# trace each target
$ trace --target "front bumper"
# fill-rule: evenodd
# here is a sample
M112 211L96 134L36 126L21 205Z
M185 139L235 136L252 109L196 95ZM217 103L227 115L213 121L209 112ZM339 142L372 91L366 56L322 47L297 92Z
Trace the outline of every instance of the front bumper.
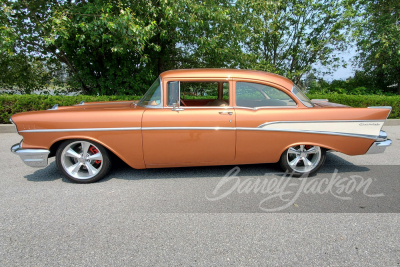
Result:
M41 149L24 149L22 148L20 143L16 144L11 147L11 152L20 156L21 160L27 165L31 167L44 167L48 165L48 156L50 152L49 150Z
M369 149L366 154L377 154L382 153L385 151L386 147L390 146L392 143L393 142L389 139L387 139L387 135L386 132L382 131L381 131L379 136L378 137L377 141L374 142Z

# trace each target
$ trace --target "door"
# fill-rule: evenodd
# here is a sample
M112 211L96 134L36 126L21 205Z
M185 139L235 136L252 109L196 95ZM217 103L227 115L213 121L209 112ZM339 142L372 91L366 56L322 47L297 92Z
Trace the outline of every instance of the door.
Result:
M202 97L201 101L190 99L189 103L195 103L200 106L184 106L184 100L179 100L180 96L180 85L175 82L167 83L166 98L170 105L166 103L163 108L155 109L149 108L145 110L142 120L142 128L144 159L146 166L157 165L161 165L165 166L172 165L202 165L202 163L213 164L232 162L235 157L235 141L236 137L235 126L235 112L232 106L207 106L208 102L216 103L218 99L211 99L208 101Z
M236 116L237 124L236 164L253 163L276 162L279 160L282 150L293 135L292 133L277 131L268 131L263 128L263 124L269 123L277 121L294 120L299 112L296 101L290 97L287 93L266 83L259 81L244 80L235 82Z

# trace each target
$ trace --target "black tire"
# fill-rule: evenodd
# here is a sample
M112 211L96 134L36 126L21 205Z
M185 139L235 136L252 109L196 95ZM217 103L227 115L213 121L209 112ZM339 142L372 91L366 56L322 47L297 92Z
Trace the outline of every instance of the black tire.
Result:
M285 151L281 156L280 161L280 165L282 169L290 175L294 177L302 177L302 176L306 177L311 176L318 172L319 169L323 166L326 159L326 149L319 147L320 151L320 157L316 165L312 170L308 171L301 172L294 169L289 165L288 158L288 152L290 148L286 150Z
M112 166L112 162L110 157L110 153L101 145L93 141L85 140L73 139L75 140L67 140L60 144L57 150L56 155L56 163L58 170L62 173L64 177L71 181L75 183L91 183L96 182L104 178L109 172ZM99 164L101 164L101 168L98 173L93 176L89 178L81 178L75 177L71 175L66 171L65 167L62 162L64 156L63 153L64 149L68 146L73 143L77 143L78 142L85 142L89 143L97 149L101 153L102 159ZM64 160L68 160L65 157ZM71 162L73 159L71 157ZM73 162L70 164L74 164Z

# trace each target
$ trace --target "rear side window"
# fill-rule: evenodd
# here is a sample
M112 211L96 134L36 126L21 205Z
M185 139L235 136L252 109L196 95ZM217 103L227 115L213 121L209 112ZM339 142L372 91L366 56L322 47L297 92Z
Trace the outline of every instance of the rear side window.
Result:
M289 95L282 91L273 87L261 84L256 83L240 82L236 82L236 106L251 107L251 108L258 107L273 107L296 106L296 103Z
M308 107L312 107L314 106L308 97L295 85L294 85L292 89L292 93L306 106Z

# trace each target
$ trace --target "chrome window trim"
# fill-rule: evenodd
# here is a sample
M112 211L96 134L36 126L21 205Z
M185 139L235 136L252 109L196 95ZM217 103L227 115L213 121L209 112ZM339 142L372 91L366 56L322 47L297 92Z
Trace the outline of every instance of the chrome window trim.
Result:
M298 108L297 103L296 106L263 106L251 108L251 107L238 106L234 106L235 110L236 108L239 109L247 109L251 110L266 109L270 109L277 108L281 109L290 108L288 109Z
M320 102L329 102L329 100L327 99L311 99L311 101Z
M178 108L181 107L181 99L180 94L181 96L180 92L181 94L181 81L178 81L178 100L179 98L178 105L179 105Z
M147 109L162 109L165 107L160 106L162 107L158 106L140 106L139 104L139 106L144 108Z
M199 109L197 108L204 109L216 109L214 108L221 109L233 109L233 107L229 106L224 107L216 106L189 106L191 107L187 106L184 106L185 109ZM167 106L170 107L171 109L171 106Z

